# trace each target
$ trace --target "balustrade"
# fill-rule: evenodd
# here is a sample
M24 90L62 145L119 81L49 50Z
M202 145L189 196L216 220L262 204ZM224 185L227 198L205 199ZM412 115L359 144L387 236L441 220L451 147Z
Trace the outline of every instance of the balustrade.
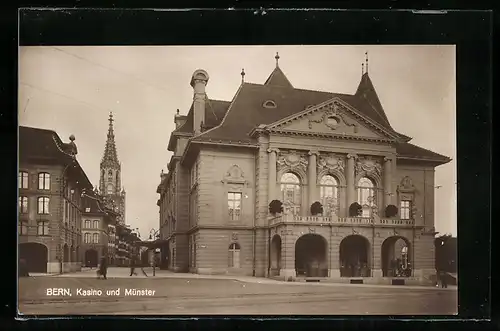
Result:
M413 226L416 222L413 220L391 219L365 218L361 217L334 217L312 216L301 216L289 214L286 214L269 219L271 224L284 223L289 223L318 224L346 225L363 226L378 226L376 225L385 226Z

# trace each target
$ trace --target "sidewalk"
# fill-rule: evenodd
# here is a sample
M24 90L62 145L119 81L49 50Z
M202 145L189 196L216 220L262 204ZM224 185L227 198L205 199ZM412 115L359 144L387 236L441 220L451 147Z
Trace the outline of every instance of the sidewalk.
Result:
M401 285L356 284L337 283L329 282L318 282L314 283L304 282L288 282L259 277L231 275L204 275L189 273L176 273L172 271L156 269L153 277L153 268L149 267L143 268L148 277L144 276L140 268L136 268L137 276L130 276L130 269L123 267L109 267L107 275L108 279L117 278L140 278L163 279L184 279L188 281L192 279L232 280L247 283L282 285L299 286L320 286L353 287L376 288L399 288L404 289L427 290L445 291L450 290L454 291L458 289L455 285L444 289L433 286ZM59 277L82 278L92 278L96 277L96 269L89 269L79 272L59 275L59 274L53 276Z

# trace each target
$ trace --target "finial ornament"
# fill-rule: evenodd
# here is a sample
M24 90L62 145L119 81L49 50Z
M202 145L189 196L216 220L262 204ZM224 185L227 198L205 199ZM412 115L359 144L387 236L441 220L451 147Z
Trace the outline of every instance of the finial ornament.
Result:
M365 55L366 70L366 73L368 73L368 53L366 50Z
M279 61L280 57L277 51L276 53L276 57L275 55L276 63L276 67L280 66L279 65Z
M241 72L242 80L242 84L244 82L244 78L245 74L244 69L243 67Z

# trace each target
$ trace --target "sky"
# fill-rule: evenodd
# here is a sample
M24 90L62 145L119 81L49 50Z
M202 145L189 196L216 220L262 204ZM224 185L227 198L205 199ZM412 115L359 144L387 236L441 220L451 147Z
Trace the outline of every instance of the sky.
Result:
M193 90L189 84L193 72L200 68L206 70L210 77L206 90L208 98L231 101L241 82L240 70L245 69L245 81L263 84L275 67L275 54L279 51L281 68L295 88L354 94L361 77L361 66L368 51L370 76L389 120L395 130L413 138L412 143L452 158L451 162L436 168L435 179L435 219L436 231L457 235L456 196L456 107L455 46L396 46L363 45L357 46L205 46L201 47L169 46L119 46L99 47L77 46L72 47L48 46L21 47L19 51L19 125L55 130L64 142L68 142L71 134L75 135L78 152L77 158L95 187L99 182L99 165L104 152L110 110L114 115L114 129L119 161L122 165L122 184L127 192L126 209L126 222L133 228L138 228L143 239L159 227L159 209L155 203L159 197L156 192L162 168L165 172L172 153L166 150L170 135L174 128L174 116L177 109L186 115L193 99Z

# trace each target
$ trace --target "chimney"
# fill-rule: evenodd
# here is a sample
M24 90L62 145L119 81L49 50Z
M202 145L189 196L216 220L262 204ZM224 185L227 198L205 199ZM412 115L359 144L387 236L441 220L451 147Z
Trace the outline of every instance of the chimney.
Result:
M208 74L205 70L199 69L193 73L190 84L193 88L194 92L193 105L193 130L195 135L201 133L205 122L205 106L206 98L205 87L208 82L209 78Z
M187 120L187 116L183 115L180 115L179 110L178 108L176 114L174 117L175 128L177 129L183 125L186 121Z

